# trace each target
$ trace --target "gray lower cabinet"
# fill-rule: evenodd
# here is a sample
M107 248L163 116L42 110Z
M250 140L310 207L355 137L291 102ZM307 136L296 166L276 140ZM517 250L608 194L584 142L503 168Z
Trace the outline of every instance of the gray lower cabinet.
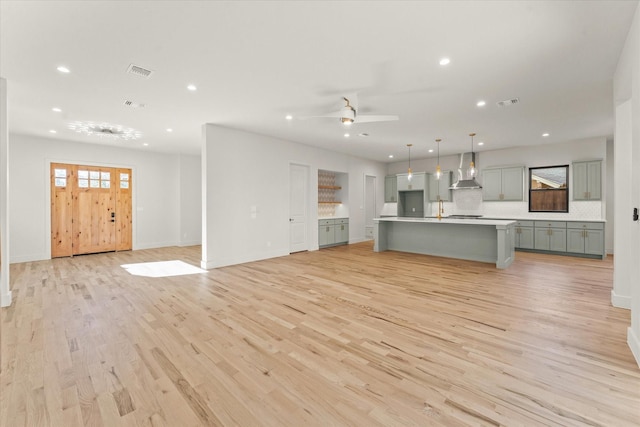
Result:
M397 185L397 175L385 176L385 203L394 203L398 201L397 198L398 194Z
M600 255L604 254L604 223L577 222L573 222L567 224L567 252Z
M337 219L323 219L319 220L318 229L318 241L319 247L324 247L342 244L347 244L349 239L349 220L346 218L341 218Z
M515 247L523 249L534 249L534 221L517 221L515 228Z
M551 221L534 221L534 249L551 251L566 252L567 248L567 222Z

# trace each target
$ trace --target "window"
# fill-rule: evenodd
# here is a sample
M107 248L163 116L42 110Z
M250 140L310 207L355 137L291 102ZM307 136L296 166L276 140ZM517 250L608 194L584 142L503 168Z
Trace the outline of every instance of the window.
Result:
M568 175L569 165L556 166L529 168L529 212L569 212L568 195Z

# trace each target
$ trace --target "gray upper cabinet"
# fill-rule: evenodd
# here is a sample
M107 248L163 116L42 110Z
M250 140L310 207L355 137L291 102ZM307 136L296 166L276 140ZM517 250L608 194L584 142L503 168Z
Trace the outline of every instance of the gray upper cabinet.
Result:
M397 203L397 175L385 176L385 203Z
M572 164L573 170L573 200L601 200L601 163L600 159L595 161L581 162L575 162Z
M426 184L426 173L413 173L410 181L407 174L401 174L397 175L397 191L404 191L425 190Z
M450 189L451 183L452 171L443 171L440 180L436 179L435 174L427 174L427 179L429 192L428 199L431 202L438 202L438 193L441 201L452 201L452 194Z
M518 166L515 167L485 169L482 173L483 201L523 201L524 167Z

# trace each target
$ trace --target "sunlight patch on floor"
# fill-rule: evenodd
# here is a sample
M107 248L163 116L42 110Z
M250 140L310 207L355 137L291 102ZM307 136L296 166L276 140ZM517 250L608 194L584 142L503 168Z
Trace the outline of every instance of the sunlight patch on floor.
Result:
M151 262L121 265L121 267L125 269L132 275L150 277L164 277L184 275L204 273L207 271L178 260L171 260L173 261Z

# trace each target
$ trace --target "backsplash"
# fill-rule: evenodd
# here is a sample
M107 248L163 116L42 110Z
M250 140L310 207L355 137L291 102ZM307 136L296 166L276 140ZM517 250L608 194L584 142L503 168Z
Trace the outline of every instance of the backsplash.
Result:
M477 190L459 190L453 191L453 202L444 202L445 216L457 214L458 215L480 215L488 217L513 218L569 219L580 219L591 220L602 219L602 201L569 201L569 213L540 212L534 213L528 212L528 202L482 202L482 190ZM437 204L433 203L431 207L432 211L431 215L437 215Z

